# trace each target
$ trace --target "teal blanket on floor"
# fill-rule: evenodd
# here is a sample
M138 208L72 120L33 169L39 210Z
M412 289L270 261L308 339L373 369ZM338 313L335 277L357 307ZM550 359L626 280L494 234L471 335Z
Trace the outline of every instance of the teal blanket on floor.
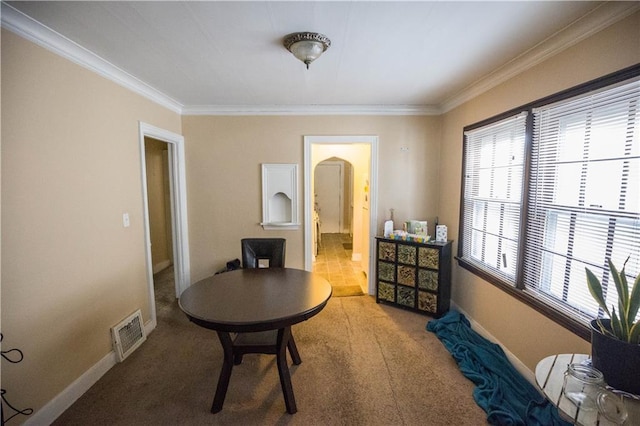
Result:
M489 341L472 330L468 318L456 311L450 311L442 317L428 322L426 328L437 336L455 359L462 373L476 385L473 396L478 405L486 411L488 422L493 425L528 425L562 426L571 424L561 419L556 408L527 380L510 363L500 346Z

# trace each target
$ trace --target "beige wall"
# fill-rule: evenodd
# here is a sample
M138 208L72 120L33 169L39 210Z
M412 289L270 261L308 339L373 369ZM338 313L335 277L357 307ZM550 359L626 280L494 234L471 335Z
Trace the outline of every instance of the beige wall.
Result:
M38 410L104 357L111 352L110 327L138 308L142 308L145 321L149 320L142 210L141 164L138 131L138 120L179 133L181 129L180 116L97 75L8 32L3 30L1 50L2 76L2 316L3 348L20 348L24 354L24 362L2 366L2 387L13 405ZM124 229L122 218L124 211L130 214L131 227Z
M441 120L437 117L408 116L233 116L184 116L183 121L183 133L185 140L192 281L204 278L224 266L226 261L240 256L240 238L250 236L268 236L287 238L287 266L304 268L303 231L264 231L259 224L261 220L261 185L260 164L265 163L298 163L300 168L299 201L303 201L303 136L308 135L379 135L379 205L378 214L380 230L390 208L395 208L396 220L420 217L434 218L437 213L439 136ZM409 151L400 151L404 145Z
M448 113L443 116L440 207L440 222L449 226L449 237L457 240L454 245L457 250L462 158L462 131L463 127L543 97L640 62L640 12L580 43ZM579 352L590 353L590 344L488 283L454 264L452 297L458 305L502 343L532 370L540 359L550 354Z

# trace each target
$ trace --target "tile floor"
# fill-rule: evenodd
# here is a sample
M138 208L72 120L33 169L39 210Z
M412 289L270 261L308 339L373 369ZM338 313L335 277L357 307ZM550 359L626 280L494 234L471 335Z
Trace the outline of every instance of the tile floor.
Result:
M313 272L320 274L334 286L359 285L366 292L367 287L366 276L361 268L360 261L351 261L352 249L345 248L344 243L349 244L352 242L350 234L329 234L325 233L321 235L321 242L316 259L313 265Z

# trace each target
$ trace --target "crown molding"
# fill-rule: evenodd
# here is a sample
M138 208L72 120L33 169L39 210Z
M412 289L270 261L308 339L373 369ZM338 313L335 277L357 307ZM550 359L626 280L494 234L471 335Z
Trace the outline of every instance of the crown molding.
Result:
M289 106L283 105L244 105L210 106L204 105L202 106L184 106L182 113L184 115L437 115L441 114L441 110L437 107L422 105L306 105L293 105Z
M496 86L529 69L613 24L640 10L640 2L614 1L607 1L593 10L589 13L558 32L476 82L445 101L440 106L441 113L445 113L482 94Z
M640 10L640 2L614 1L606 1L586 15L486 76L467 87L438 105L266 105L262 106L248 105L199 105L185 106L97 55L3 2L1 13L1 26L33 42L46 49L102 76L170 110L183 115L439 115L447 112L476 97L611 25Z
M374 105L302 105L298 106L276 105L257 106L249 105L219 105L185 106L90 51L7 4L2 2L1 26L22 37L60 56L65 58L177 113L185 115L437 115L441 113L440 109L434 106L416 105L396 105L392 106Z
M185 106L78 44L19 11L2 1L1 22L2 27L42 47L122 86L170 110L183 115L437 115L441 113L440 109L432 106L414 105L397 105L393 106L371 105L303 105L299 106L275 105L260 106L246 105L233 105L225 106L219 105Z
M2 1L1 10L1 26L14 33L42 47L122 86L168 109L180 114L183 106L178 102L83 47L51 29Z

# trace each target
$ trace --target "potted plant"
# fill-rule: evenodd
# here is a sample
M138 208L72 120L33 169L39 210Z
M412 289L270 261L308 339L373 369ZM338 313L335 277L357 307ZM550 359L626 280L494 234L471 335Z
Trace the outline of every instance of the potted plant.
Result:
M634 394L640 395L640 344L640 322L635 321L640 305L640 275L637 276L630 291L625 272L628 257L623 266L622 270L618 271L610 259L608 261L610 273L615 284L618 296L618 307L612 305L611 310L607 307L601 283L592 271L586 268L587 282L590 293L609 318L605 319L594 319L591 323L592 362L594 367L602 372L607 383L614 388Z

